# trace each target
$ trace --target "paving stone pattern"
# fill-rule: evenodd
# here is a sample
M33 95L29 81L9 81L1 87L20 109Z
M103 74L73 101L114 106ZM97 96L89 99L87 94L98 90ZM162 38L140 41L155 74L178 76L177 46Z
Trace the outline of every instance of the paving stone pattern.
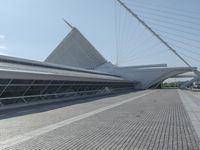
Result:
M182 103L176 90L159 90L159 91L133 101L100 113L82 120L78 121L66 126L62 127L38 137L6 149L8 150L83 150L200 150L200 142L197 136L186 111Z

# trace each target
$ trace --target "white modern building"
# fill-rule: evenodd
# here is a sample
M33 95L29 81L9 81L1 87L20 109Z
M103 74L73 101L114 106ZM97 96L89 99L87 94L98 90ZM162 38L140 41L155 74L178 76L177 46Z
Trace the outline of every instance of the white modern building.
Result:
M160 64L141 66L135 66L121 67L114 65L106 60L79 31L79 30L73 27L71 31L64 39L55 49L45 61L51 63L69 66L77 67L92 70L98 71L115 75L122 77L124 79L131 81L137 81L139 84L134 88L141 89L146 89L158 85L163 81L171 77L191 71L197 68L181 67L167 67L167 64Z
M84 36L79 31L79 30L73 27L71 31L47 58L44 62L35 61L5 56L0 56L0 106L19 103L25 103L48 100L67 99L71 99L86 96L115 93L113 92L120 92L137 89L145 89L156 86L166 79L183 73L192 71L191 68L181 67L169 68L166 64L162 64L141 66L119 67L114 65L106 60Z

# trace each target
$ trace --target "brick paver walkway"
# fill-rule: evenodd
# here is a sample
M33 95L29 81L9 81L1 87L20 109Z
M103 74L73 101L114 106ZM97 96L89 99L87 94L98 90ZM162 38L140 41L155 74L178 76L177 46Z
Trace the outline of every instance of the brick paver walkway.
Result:
M102 112L95 115L73 123L62 127L14 146L6 149L10 150L69 150L67 149L75 150L79 149L84 150L139 150L137 149L146 150L200 150L200 142L192 125L189 117L176 90L159 90L149 95L116 107Z

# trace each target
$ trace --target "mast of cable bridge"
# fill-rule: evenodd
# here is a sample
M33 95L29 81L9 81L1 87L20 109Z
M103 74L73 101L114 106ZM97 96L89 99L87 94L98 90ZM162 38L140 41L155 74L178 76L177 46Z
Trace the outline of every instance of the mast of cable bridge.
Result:
M70 23L63 18L62 19L72 30L74 28Z

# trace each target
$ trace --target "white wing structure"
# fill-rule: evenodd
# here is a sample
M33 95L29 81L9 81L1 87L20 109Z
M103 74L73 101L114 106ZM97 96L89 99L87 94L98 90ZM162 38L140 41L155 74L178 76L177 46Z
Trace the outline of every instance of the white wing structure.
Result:
M70 33L66 37L48 57L45 61L51 63L69 66L87 69L99 71L107 73L114 75L120 76L126 80L135 81L139 83L135 88L140 89L146 89L151 87L155 87L163 81L167 79L184 73L193 71L194 67L167 67L167 64L158 64L139 66L119 67L107 61L94 47L80 32L80 31L73 27Z
M74 28L73 27L71 31L64 39L55 49L47 58L45 61L46 62L62 65L65 65L80 68L89 69L93 69L107 62L106 61L105 59L95 48L79 31L78 29Z

